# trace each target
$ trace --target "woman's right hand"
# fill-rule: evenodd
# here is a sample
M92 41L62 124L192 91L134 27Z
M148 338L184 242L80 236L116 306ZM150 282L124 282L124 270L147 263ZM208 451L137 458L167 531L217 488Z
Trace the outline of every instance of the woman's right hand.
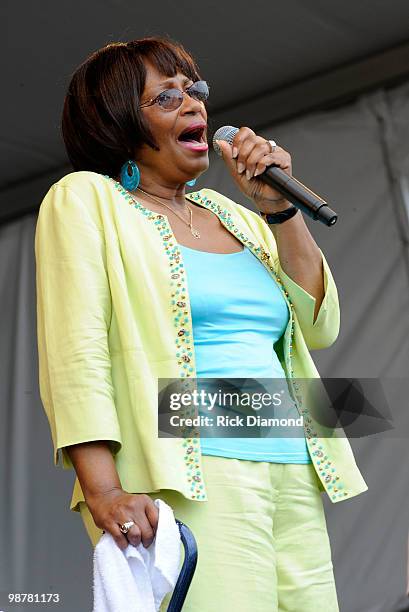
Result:
M151 544L155 537L158 523L159 511L151 498L146 494L133 494L120 489L114 489L109 492L87 496L86 502L96 526L106 532L110 533L121 550L125 550L129 543L137 547L141 542L145 548ZM126 535L120 531L119 525L132 520L135 524L130 529Z

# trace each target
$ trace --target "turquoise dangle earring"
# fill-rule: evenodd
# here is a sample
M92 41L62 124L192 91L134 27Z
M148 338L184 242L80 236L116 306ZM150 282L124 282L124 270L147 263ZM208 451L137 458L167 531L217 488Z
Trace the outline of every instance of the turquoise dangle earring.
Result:
M140 181L140 172L138 167L134 160L129 160L125 162L121 168L120 175L120 181L122 185L126 190L131 191L135 190L138 186Z
M193 187L195 185L196 181L196 179L192 179L192 180L186 182L186 185L190 187Z

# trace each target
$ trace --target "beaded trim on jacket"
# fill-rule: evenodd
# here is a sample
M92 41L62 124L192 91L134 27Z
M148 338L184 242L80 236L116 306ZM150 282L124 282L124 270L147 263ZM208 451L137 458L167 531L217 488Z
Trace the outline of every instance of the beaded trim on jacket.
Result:
M195 368L191 343L192 331L189 327L188 311L186 311L186 277L178 244L172 243L173 233L166 216L153 212L134 200L121 184L110 177L105 175L129 204L137 209L153 223L161 236L168 256L172 291L172 303L174 315L175 341L175 350L180 368L180 378L195 377ZM235 225L231 213L221 206L205 196L201 197L198 191L185 196L215 213L223 225L241 241L260 261L275 279L290 309L290 357L289 378L294 379L294 373L291 361L294 331L293 305L281 279L277 274L270 260L270 256L261 245L257 246L248 236ZM299 413L303 416L307 443L310 449L311 457L321 478L325 482L332 501L337 501L349 495L328 455L324 455L323 448L319 443L316 431L312 430L308 410L301 405L302 397L298 395L299 387L294 380L290 381L295 393L296 403ZM191 491L191 498L198 500L207 498L202 492L203 486L203 477L198 460L201 452L197 437L184 439L186 469ZM199 431L195 430L194 435L199 436Z

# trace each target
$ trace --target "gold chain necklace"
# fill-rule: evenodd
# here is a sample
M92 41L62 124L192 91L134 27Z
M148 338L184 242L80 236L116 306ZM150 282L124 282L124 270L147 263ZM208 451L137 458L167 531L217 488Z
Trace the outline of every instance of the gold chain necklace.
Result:
M185 223L189 225L192 235L196 238L200 238L200 232L192 226L192 211L190 206L185 202L185 204L188 209L190 213L190 222L187 221L176 212L175 212L173 208L164 203L159 200L154 196L142 190L141 188L137 187L137 189L157 202L162 205L168 208ZM133 200L137 203L133 196L133 194L129 192Z

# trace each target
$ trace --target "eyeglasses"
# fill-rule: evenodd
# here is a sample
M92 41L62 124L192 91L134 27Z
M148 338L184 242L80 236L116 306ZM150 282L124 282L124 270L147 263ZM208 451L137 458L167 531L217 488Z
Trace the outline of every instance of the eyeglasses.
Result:
M155 97L139 106L140 108L152 105L156 103L165 110L174 110L180 107L183 101L184 94L188 94L192 98L201 102L205 102L209 96L209 88L206 81L201 80L194 83L184 91L175 88L171 89L165 90Z

